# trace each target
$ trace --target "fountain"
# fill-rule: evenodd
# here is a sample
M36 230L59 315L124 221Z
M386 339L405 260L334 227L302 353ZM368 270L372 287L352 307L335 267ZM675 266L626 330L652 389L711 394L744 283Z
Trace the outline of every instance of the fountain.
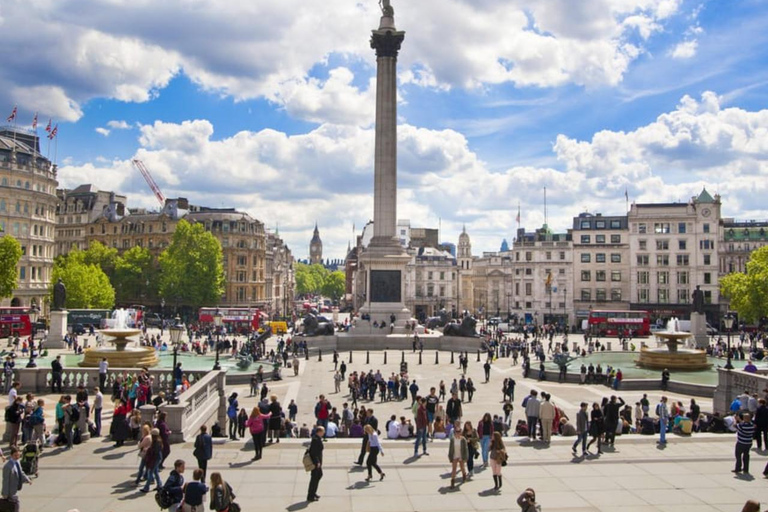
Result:
M158 364L158 359L155 349L151 347L133 346L129 347L130 337L141 333L140 329L128 327L127 322L129 315L125 309L119 309L114 312L114 327L100 330L102 334L110 338L109 342L114 344L114 347L98 347L87 349L83 360L78 365L82 367L97 367L103 358L106 358L111 368L152 367Z
M668 322L665 331L656 332L655 336L665 342L667 348L654 348L642 347L637 362L638 366L653 369L662 369L696 371L709 369L711 365L707 360L707 356L705 350L683 348L679 347L684 341L693 337L692 333L680 331L678 319L673 317Z

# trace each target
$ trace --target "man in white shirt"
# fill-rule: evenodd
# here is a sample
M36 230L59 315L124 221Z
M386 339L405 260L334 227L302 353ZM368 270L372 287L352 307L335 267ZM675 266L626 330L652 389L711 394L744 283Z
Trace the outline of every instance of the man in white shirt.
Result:
M93 392L95 392L93 405L94 415L95 433L95 437L101 437L101 432L102 420L101 416L103 404L103 395L99 387L95 387Z
M400 429L400 422L396 419L392 419L388 422L387 433L387 439L396 439L399 437Z
M15 402L18 395L18 390L20 387L20 383L18 382L13 382L8 394L8 398L9 406L13 405Z
M99 364L99 388L103 390L105 387L109 365L109 364L106 358L102 358L101 362Z
M326 427L325 436L328 438L333 438L337 437L339 428L338 427L334 422L330 421L329 420Z

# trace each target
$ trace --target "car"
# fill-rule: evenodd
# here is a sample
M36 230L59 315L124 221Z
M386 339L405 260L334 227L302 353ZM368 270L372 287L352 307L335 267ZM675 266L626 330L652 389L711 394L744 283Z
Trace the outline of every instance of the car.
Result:
M160 327L163 323L163 319L158 314L154 313L145 313L143 317L143 321L145 326L150 327Z
M488 320L488 325L494 326L499 324L502 320L500 317L493 317Z
M71 327L72 333L72 334L77 335L85 335L87 331L85 327L81 324L77 323L79 324L75 324Z

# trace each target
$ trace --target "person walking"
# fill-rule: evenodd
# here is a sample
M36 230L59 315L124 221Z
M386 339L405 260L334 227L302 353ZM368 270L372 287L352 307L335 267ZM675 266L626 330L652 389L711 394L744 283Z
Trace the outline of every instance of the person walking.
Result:
M602 454L602 436L604 428L604 421L602 412L598 404L595 401L592 406L592 410L590 414L590 419L589 432L592 438L587 445L587 453L591 446L595 441L597 442L598 454Z
M622 398L618 398L618 403L616 395L612 395L609 401L605 406L605 443L612 447L614 444L616 432L619 426L619 415L620 409L626 404Z
M307 502L319 501L320 497L317 493L319 483L323 476L322 467L324 446L322 440L326 430L321 426L315 427L315 433L311 441L309 449L309 455L314 465L311 473L307 496Z
M417 401L419 402L415 417L416 431L414 449L414 458L418 455L419 444L421 443L423 452L423 455L428 455L427 448L427 440L428 418L426 406L426 399L421 398Z
M474 474L474 458L478 452L479 444L479 437L477 432L470 421L465 421L462 433L467 442L468 447L467 470L470 477Z
M204 512L204 495L208 492L208 488L205 484L205 480L204 471L199 468L194 470L193 475L193 480L186 483L183 489L183 501L182 512Z
M138 486L145 477L146 464L145 460L146 454L152 443L151 428L148 424L142 425L142 435L138 445L139 466L136 479L133 485Z
M543 400L540 404L540 411L539 415L541 424L542 434L542 441L548 444L551 442L551 438L553 426L553 422L555 418L556 411L554 405L550 402L551 396L547 393L542 393Z
M749 474L749 470L750 452L755 432L755 426L752 422L752 418L751 413L743 413L743 417L740 421L737 415L735 417L737 422L736 427L737 439L735 447L735 459L736 457L735 469L731 472Z
M109 364L107 358L103 358L99 363L99 389L105 389L108 373Z
M364 430L368 437L368 457L366 463L368 474L368 476L365 480L369 482L372 478L372 470L374 467L379 475L380 481L384 479L385 474L378 465L378 455L383 453L378 435L370 425L364 426Z
M282 408L280 404L277 400L277 396L273 394L270 398L269 410L270 414L268 435L270 443L274 439L276 443L280 443L280 434L282 427Z
M61 356L57 355L55 359L51 364L51 370L52 374L51 383L51 393L62 393L62 382L63 366L61 362Z
M480 441L482 458L484 467L487 467L489 463L489 457L491 441L494 431L493 422L490 413L485 413L482 419L478 424L477 431Z
M94 387L94 398L93 407L94 415L95 437L101 437L102 421L103 398L103 394L100 387Z
M588 404L585 402L581 402L579 411L577 412L576 419L576 424L577 438L572 446L572 452L575 457L577 454L577 448L580 441L582 445L582 456L587 456L587 438L589 433L588 426L588 415L587 410Z
M157 488L163 487L159 473L162 456L163 444L160 435L160 431L156 428L151 429L151 443L146 453L144 458L147 475L147 479L145 485L139 491L146 493L150 491L150 487L154 481Z
M656 413L659 419L659 430L660 434L659 443L663 445L666 444L666 433L668 425L669 419L669 411L667 405L667 397L662 395L660 403L656 407Z
M460 420L463 415L462 406L462 401L458 398L458 394L456 392L452 392L452 398L447 401L445 410L449 423L454 424Z
M451 488L455 488L455 481L457 470L460 467L462 474L462 480L464 483L467 479L466 465L469 455L468 444L466 439L463 435L459 423L454 423L453 436L450 440L448 456L452 466L451 475Z
M198 468L202 470L202 476L204 481L207 470L207 463L212 457L212 448L213 442L206 425L201 425L199 433L195 438L193 456L197 459Z
M484 370L485 379L485 383L488 383L490 379L490 375L491 365L490 359L491 358L487 359L483 366Z
M25 474L19 462L22 454L20 449L16 446L10 446L10 456L3 466L2 475L2 486L1 495L5 498L6 502L12 505L12 510L18 512L20 509L20 500L18 494L24 483L32 485L32 480Z
M126 439L128 439L131 435L131 430L127 419L127 415L130 411L130 407L120 399L116 399L115 402L112 421L110 427L110 434L111 440L115 442L115 447L119 447L123 445ZM63 418L66 419L66 414Z
M229 396L228 401L227 415L229 426L229 436L230 440L237 440L237 425L238 427L237 417L239 409L239 404L237 399L238 395L235 391Z
M181 504L183 500L184 492L184 479L183 474L185 470L185 460L179 459L174 462L174 467L165 483L163 489L169 493L173 500L173 502L168 509L171 512L178 512L181 508Z
M224 481L220 473L218 472L212 472L210 479L210 489L211 493L210 504L210 510L217 512L227 512L236 497L230 485Z
M531 390L530 394L526 399L524 404L526 417L528 426L528 435L530 440L536 440L536 430L539 419L540 411L540 402L537 397L538 394L536 390Z
M507 453L500 432L493 432L493 439L490 446L490 461L494 482L494 490L500 491L502 486L502 466L506 465L507 457Z
M167 414L164 410L158 414L158 418L155 424L155 428L158 429L162 445L162 457L159 465L159 469L164 469L164 462L171 452L170 441L170 436L171 432L166 422Z
M262 414L258 407L254 407L246 423L253 440L255 454L253 458L254 461L262 459L262 454L264 437L263 437L265 422L270 418L270 414Z

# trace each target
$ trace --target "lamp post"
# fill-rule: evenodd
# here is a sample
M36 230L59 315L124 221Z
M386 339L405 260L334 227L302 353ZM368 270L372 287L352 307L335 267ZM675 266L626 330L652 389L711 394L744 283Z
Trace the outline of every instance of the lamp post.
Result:
M568 327L567 308L567 288L563 286L563 315L564 327Z
M177 315L174 320L174 324L169 327L169 332L170 338L173 348L173 372L177 371L176 370L177 362L177 356L178 346L181 341L182 335L185 329L185 327L182 323L179 316Z
M732 370L734 368L732 364L731 357L731 335L732 329L734 322L734 317L732 313L727 313L723 318L724 324L728 332L728 336L727 341L728 345L727 350L727 360L726 364L724 368L728 370Z
M33 368L37 367L36 363L34 360L34 341L36 333L37 322L39 315L40 311L36 304L32 304L28 312L28 314L31 324L31 339L29 349L29 361L26 367L29 368Z
M216 357L214 366L212 370L219 370L221 369L219 361L220 331L222 324L223 320L223 316L218 307L213 317L214 323L216 331Z

